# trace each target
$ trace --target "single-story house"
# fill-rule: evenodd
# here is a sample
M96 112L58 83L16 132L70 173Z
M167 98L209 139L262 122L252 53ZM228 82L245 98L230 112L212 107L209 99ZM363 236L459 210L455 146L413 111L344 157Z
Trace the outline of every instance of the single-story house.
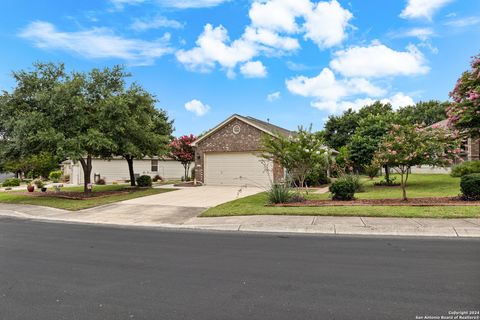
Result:
M285 177L286 171L278 163L266 160L260 157L263 147L264 135L291 137L297 133L252 117L234 114L200 137L192 144L195 148L195 175L196 181L206 185L249 186L255 186L266 187L273 183L281 182Z
M135 159L133 162L134 172L136 176L147 175L154 177L158 175L164 179L181 179L184 174L184 168L181 163L172 159L165 159L154 157L153 158ZM91 181L94 182L96 178L100 177L108 183L115 181L124 181L130 179L127 161L119 157L110 160L92 159L92 166ZM83 184L84 180L84 174L81 164L77 161L67 160L62 163L62 168L64 175L70 176L70 183L77 185Z

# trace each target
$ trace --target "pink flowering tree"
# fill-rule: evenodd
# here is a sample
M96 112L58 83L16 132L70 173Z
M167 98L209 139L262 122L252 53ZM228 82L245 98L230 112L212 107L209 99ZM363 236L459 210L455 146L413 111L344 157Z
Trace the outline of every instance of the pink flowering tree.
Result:
M460 142L457 132L442 129L426 128L410 125L394 125L392 129L383 139L374 157L374 162L382 166L388 165L390 167L394 168L401 177L402 199L407 200L406 188L411 166L427 165L443 167L451 165L458 156Z
M190 145L196 140L196 137L192 134L188 135L185 135L178 138L173 139L170 145L171 151L171 155L175 160L179 161L183 165L185 172L184 177L186 181L189 180L189 174L190 164L194 161L195 153L194 147Z
M471 70L465 71L458 80L450 96L453 100L453 102L447 109L447 113L450 125L458 129L463 133L471 137L480 137L480 54L472 58L471 66Z

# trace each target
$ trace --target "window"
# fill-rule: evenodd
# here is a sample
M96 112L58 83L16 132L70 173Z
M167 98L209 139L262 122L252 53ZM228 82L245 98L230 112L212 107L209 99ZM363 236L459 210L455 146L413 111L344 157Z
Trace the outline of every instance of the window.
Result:
M158 172L158 160L151 160L151 171L154 172Z

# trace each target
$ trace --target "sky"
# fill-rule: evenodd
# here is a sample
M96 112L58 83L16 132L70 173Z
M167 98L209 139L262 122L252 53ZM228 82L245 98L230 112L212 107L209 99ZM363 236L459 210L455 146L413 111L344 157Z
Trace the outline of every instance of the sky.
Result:
M431 99L446 100L458 77L468 68L471 57L480 53L480 0L338 0L326 1L304 0L92 0L74 1L40 0L2 1L0 13L0 90L11 91L15 84L11 77L12 70L31 69L34 62L64 62L68 70L87 71L91 69L123 65L131 75L129 82L136 82L155 95L158 100L157 107L165 109L174 121L176 135L201 133L213 127L234 113L258 118L291 129L312 124L314 129L320 130L330 114L340 114L348 108L357 109L376 100L391 103L395 108Z

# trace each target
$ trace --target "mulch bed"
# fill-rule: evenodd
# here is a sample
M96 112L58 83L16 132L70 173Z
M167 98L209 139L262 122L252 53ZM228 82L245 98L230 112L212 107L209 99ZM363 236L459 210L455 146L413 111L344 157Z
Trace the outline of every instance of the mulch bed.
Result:
M58 198L74 200L81 200L96 199L110 196L114 195L118 195L127 194L139 191L142 189L125 188L125 189L106 191L96 191L89 194L85 194L82 192L67 192L63 191L57 192L53 191L41 192L31 192L33 193L27 192L23 193L23 194L34 197L41 197Z
M191 182L186 182L175 184L173 185L176 187L197 187L201 186L200 182L195 185L192 180Z
M298 202L281 204L277 204L273 206L286 207L305 207L338 206L480 206L480 201L465 201L458 197L426 197L422 198L409 198L407 202L400 199L359 199L351 201L318 200L307 200L303 202Z

